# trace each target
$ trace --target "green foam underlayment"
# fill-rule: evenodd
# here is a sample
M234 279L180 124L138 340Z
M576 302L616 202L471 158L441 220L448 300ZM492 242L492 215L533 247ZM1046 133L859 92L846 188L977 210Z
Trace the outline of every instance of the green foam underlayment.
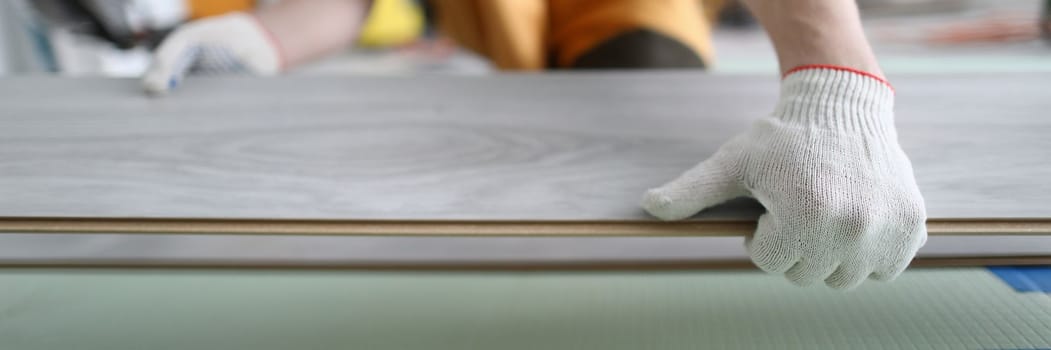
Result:
M1051 347L1051 295L1039 293L1018 293L983 268L910 270L893 283L868 283L852 293L841 293L821 287L797 288L777 277L754 272L395 272L217 270L0 270L0 349L556 349L822 349L1026 349Z

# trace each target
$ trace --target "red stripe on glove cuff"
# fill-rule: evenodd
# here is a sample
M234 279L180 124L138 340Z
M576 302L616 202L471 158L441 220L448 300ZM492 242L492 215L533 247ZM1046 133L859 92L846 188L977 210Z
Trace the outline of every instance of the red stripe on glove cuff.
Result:
M287 58L284 49L274 33L264 25L258 16L254 13L246 12L248 15L262 31L270 42L277 54L278 58L278 71L284 71L287 67Z
M784 78L798 71L814 69L825 69L843 71L861 75L877 80L885 85L893 91L894 91L894 87L884 78L869 72L843 66L820 64L813 64L809 65L804 65L795 67L785 72L782 78Z

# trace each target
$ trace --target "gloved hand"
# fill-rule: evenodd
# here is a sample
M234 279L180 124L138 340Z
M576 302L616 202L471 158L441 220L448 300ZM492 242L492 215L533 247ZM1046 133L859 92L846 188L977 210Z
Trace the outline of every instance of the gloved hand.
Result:
M796 70L783 79L780 100L773 114L755 123L749 130L727 142L711 157L664 186L649 190L644 196L642 205L652 215L665 220L678 220L735 197L752 196L768 210L760 217L756 232L746 240L746 247L754 263L763 270L784 275L795 284L808 285L822 280L832 288L847 289L855 287L869 277L879 280L891 280L903 271L926 240L925 205L915 181L911 164L898 143L893 118L893 90L881 79L844 68L821 66Z
M283 64L280 50L270 34L253 15L242 13L235 13L188 23L177 29L163 42L154 55L152 65L145 74L142 81L147 92L159 94L164 93L177 86L191 70L208 73L247 72L262 75L273 75L280 71Z

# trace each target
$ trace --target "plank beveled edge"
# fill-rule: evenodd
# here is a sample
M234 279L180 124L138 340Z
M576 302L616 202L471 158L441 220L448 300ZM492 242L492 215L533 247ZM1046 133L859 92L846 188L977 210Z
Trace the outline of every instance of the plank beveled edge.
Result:
M660 222L643 220L621 221L533 221L489 220L478 221L464 220L346 220L324 219L220 219L184 218L23 217L0 217L0 233L121 234L278 235L420 236L579 236L612 237L616 236L663 237L729 237L750 235L755 229L755 221L729 220ZM932 235L1051 235L1051 219L1027 218L1008 219L1000 218L980 219L931 219L927 221L928 232Z

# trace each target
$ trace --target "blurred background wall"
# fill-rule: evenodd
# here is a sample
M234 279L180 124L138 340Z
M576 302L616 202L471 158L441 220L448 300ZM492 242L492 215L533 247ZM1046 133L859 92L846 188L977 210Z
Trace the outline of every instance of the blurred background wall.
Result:
M149 53L172 28L185 21L266 5L271 1L237 0L12 0L0 2L0 74L52 72L73 76L138 76L149 63ZM1051 71L1051 47L1048 43L1049 0L858 0L871 38L888 72L942 70ZM425 1L419 0L376 0L368 24L357 48L296 71L297 74L406 74L434 72L466 74L490 72L486 62L456 47L435 33L427 21ZM721 4L720 20L714 39L720 56L712 71L729 73L773 71L776 61L762 32L743 9L732 0L705 1Z
M27 2L20 0L0 1L0 74L33 73L52 71L51 57L43 25L37 21Z

